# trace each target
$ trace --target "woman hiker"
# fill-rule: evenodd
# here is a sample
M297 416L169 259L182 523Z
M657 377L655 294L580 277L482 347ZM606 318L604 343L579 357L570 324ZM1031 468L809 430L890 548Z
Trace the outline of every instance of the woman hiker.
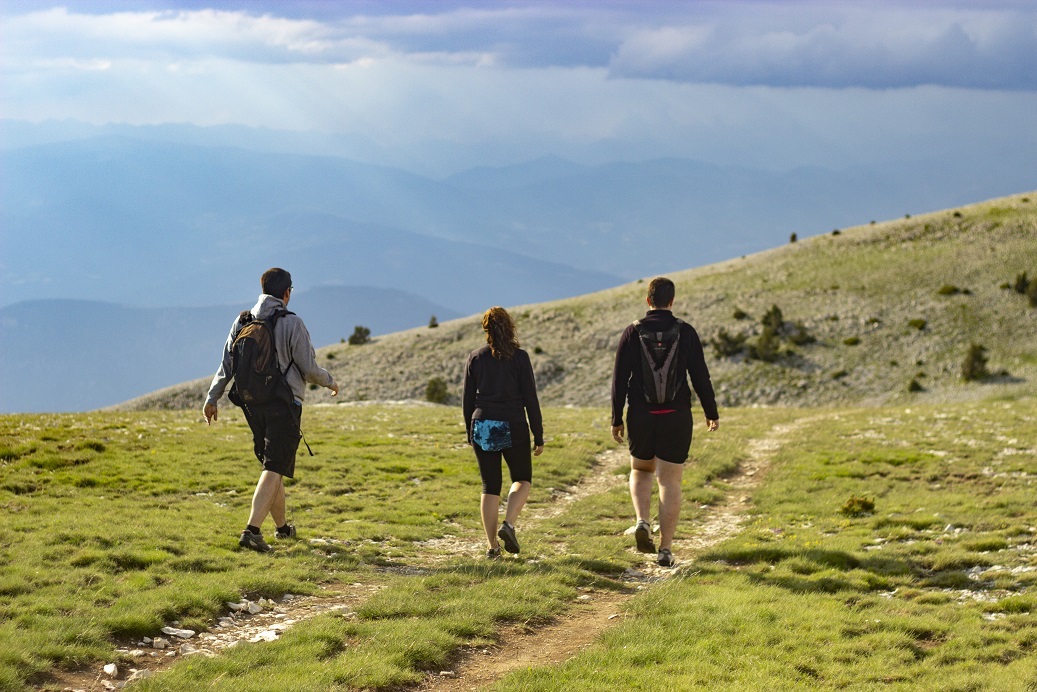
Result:
M487 558L500 557L500 541L509 553L520 553L515 531L516 520L529 495L532 475L532 456L539 456L544 448L542 419L531 362L527 353L519 347L513 320L503 307L491 307L481 318L488 344L469 353L464 373L463 410L468 442L475 452L482 480L481 514L488 545ZM508 497L504 522L498 530L498 516L502 483L502 459L507 463L512 483Z

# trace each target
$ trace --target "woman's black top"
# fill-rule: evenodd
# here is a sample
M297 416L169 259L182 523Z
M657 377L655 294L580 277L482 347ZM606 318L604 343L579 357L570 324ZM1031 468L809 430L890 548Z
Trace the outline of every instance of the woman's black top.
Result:
M472 420L499 420L508 421L514 425L525 424L528 416L528 422L535 446L543 446L543 424L532 366L528 355L523 349L516 349L511 360L493 358L490 347L486 345L472 352L468 357L464 373L463 396L463 412L469 444L471 443Z

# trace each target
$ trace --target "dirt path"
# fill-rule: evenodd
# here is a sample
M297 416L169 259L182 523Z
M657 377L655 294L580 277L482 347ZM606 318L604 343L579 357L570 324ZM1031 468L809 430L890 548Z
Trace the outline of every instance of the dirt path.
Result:
M432 674L417 688L420 692L480 689L516 669L562 663L594 643L607 627L624 619L623 605L640 590L680 572L681 568L665 569L647 561L640 569L628 569L622 577L628 588L623 592L586 590L568 612L549 625L537 629L518 624L504 628L496 645L463 650L450 668ZM293 624L329 612L353 610L381 587L357 583L335 585L319 596L286 596L280 601L243 602L207 632L184 638L174 633L162 636L168 646L157 648L155 642L137 642L117 650L134 662L111 674L102 670L55 674L47 684L67 692L94 692L116 689L166 669L187 656L215 656L227 648L243 642L272 641ZM780 444L780 439L797 425L775 427L765 438L751 441L745 459L728 482L733 487L721 503L710 507L699 520L680 526L685 538L674 541L676 556L695 554L736 534L753 490ZM558 492L546 506L529 509L523 518L525 528L562 514L576 501L626 485L626 476L616 472L629 464L625 449L602 452L591 472L573 488ZM481 537L463 539L448 537L427 542L432 549L426 564L435 564L460 551L479 553L484 548ZM394 573L417 575L427 573L423 564L381 568Z
M463 652L454 666L427 677L426 681L417 688L417 692L456 692L480 689L493 683L508 673L525 668L564 663L595 643L604 630L625 618L624 604L649 584L682 573L679 563L676 569L662 568L650 563L638 569L629 569L622 575L628 589L621 593L589 590L578 598L577 605L551 625L535 629L524 626L513 626L502 631L496 646L472 648ZM699 521L681 525L680 532L690 536L674 541L675 554L679 556L698 553L738 534L745 510L751 501L751 491L758 485L774 454L781 447L781 438L792 432L799 424L775 427L765 438L750 441L745 458L734 475L725 479L732 487L722 502L710 507ZM558 502L529 515L529 523L561 514L570 502L626 484L626 476L616 474L617 468L626 468L629 458L624 450L611 450L602 454L592 472Z

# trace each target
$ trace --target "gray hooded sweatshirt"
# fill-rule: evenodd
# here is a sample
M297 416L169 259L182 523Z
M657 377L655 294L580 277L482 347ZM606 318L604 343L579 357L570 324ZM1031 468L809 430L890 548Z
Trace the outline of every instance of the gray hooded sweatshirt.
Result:
M274 334L278 365L285 376L297 403L301 404L305 397L306 382L326 387L333 385L334 378L328 371L317 364L309 333L302 320L297 315L286 315L277 321ZM215 405L224 393L233 376L231 369L231 347L242 326L239 315L234 321L224 347L221 364L211 383L205 403ZM267 319L276 309L286 307L282 300L271 295L261 294L256 305L249 311L256 319Z

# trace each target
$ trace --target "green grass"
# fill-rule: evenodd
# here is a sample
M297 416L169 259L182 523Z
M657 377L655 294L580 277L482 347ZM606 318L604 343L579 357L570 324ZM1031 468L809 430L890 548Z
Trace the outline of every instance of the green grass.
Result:
M303 430L318 456L300 455L298 479L288 487L289 509L304 539L264 556L236 549L236 536L247 514L258 465L250 457L248 428L231 409L210 429L196 412L112 413L0 417L0 642L0 689L48 688L52 672L122 660L114 649L173 622L202 631L226 612L226 600L311 593L357 582L377 588L351 611L300 621L277 642L236 646L215 659L191 658L134 687L143 690L313 690L399 688L447 665L462 647L492 644L504 623L544 624L573 605L581 588L624 589L618 575L641 562L622 533L631 521L625 486L572 503L564 513L523 533L522 557L487 563L478 549L458 555L427 541L451 536L479 545L478 474L455 407L362 405L306 408ZM759 441L780 441L740 534L698 556L685 555L677 576L630 599L625 620L609 629L598 643L564 665L515 672L498 682L497 689L874 689L1023 690L1037 685L1035 596L1037 523L1032 490L1037 401L1025 399L967 404L819 410L725 409L718 433L697 432L687 473L680 537L728 490L730 476ZM536 460L531 511L550 503L553 489L570 487L591 470L596 453L608 447L608 415L601 409L546 408L547 452ZM875 503L872 512L842 512L852 497ZM309 544L310 538L336 539L334 543Z
M1037 686L1037 622L1031 614L1035 607L1037 522L1032 485L1037 404L1024 403L816 412L802 418L778 454L764 486L754 492L755 515L739 536L713 549L682 570L682 576L632 601L627 622L609 632L597 647L558 668L526 671L506 678L496 689L651 689L658 680L675 689L858 689L1025 690ZM874 498L874 513L849 519L840 509L850 497Z

